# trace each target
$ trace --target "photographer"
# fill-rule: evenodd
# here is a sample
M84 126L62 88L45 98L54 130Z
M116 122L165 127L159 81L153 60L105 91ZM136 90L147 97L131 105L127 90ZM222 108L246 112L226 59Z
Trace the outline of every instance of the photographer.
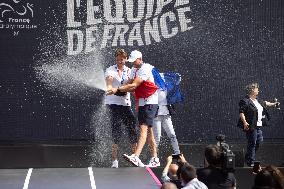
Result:
M163 183L165 183L169 182L174 183L177 187L178 189L182 188L181 183L177 175L177 171L179 167L178 162L173 162L173 156L169 156L167 159L167 163L162 173L162 175L161 179ZM176 160L175 158L174 160Z
M205 183L208 188L209 189L231 189L236 188L236 179L233 173L222 169L221 167L222 163L222 148L216 145L210 145L206 147L205 152L205 168L204 168L197 170L197 175L198 179L204 183Z
M164 184L169 182L174 183L177 187L179 189L207 189L206 185L202 182L197 179L196 171L195 167L191 165L187 162L182 154L178 154L180 155L173 155L168 157L167 160L167 164L164 169L162 174L162 178L161 178L164 183Z

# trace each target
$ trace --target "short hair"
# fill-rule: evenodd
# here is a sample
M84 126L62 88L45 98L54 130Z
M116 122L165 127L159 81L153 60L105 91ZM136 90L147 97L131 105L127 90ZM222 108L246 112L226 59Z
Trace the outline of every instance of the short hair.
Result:
M270 165L264 168L264 169L270 172L271 176L274 178L275 184L275 188L284 188L284 176L282 172L276 167L272 165Z
M187 183L191 181L192 179L197 178L196 170L194 166L189 164L190 163L184 163L180 168L178 172L179 174L179 178L183 180Z
M270 165L266 167L257 174L254 181L254 185L253 189L267 188L272 189L283 189L284 187L284 177L280 170L274 166Z
M246 84L245 90L248 95L251 94L254 89L259 88L259 84L257 83L252 83L247 85Z
M115 57L120 56L124 57L122 58L127 58L128 56L127 52L123 49L119 48L117 49L116 49L115 53Z
M177 189L177 186L173 183L169 182L165 182L165 184L164 182L160 189Z
M221 158L222 152L220 147L216 145L208 145L205 149L205 157L207 161L209 164L210 165L215 165L215 166L220 164L221 162Z
M259 172L255 177L253 189L264 188L274 188L274 180L270 172L266 170L263 170Z

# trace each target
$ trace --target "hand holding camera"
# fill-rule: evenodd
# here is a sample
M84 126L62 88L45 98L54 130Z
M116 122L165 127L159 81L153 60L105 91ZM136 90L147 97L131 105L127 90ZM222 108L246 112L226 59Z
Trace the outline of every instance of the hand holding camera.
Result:
M177 163L186 163L187 162L184 157L183 154L172 154L171 158L172 156L172 162Z

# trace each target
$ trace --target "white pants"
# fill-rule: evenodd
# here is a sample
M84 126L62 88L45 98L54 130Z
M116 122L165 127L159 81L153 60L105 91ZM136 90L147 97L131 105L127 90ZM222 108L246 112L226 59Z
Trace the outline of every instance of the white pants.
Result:
M161 135L161 127L163 127L166 132L166 133L169 138L171 142L172 147L174 151L174 154L180 154L179 146L178 143L173 126L172 122L171 117L170 115L158 115L154 120L153 128L154 136L156 143L157 147L159 146Z

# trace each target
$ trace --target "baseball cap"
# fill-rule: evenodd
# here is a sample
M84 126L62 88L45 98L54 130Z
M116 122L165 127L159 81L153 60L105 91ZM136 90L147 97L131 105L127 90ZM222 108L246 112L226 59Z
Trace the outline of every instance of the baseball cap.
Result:
M134 62L136 59L141 58L142 58L142 53L139 51L137 50L135 50L131 52L129 57L128 62Z

